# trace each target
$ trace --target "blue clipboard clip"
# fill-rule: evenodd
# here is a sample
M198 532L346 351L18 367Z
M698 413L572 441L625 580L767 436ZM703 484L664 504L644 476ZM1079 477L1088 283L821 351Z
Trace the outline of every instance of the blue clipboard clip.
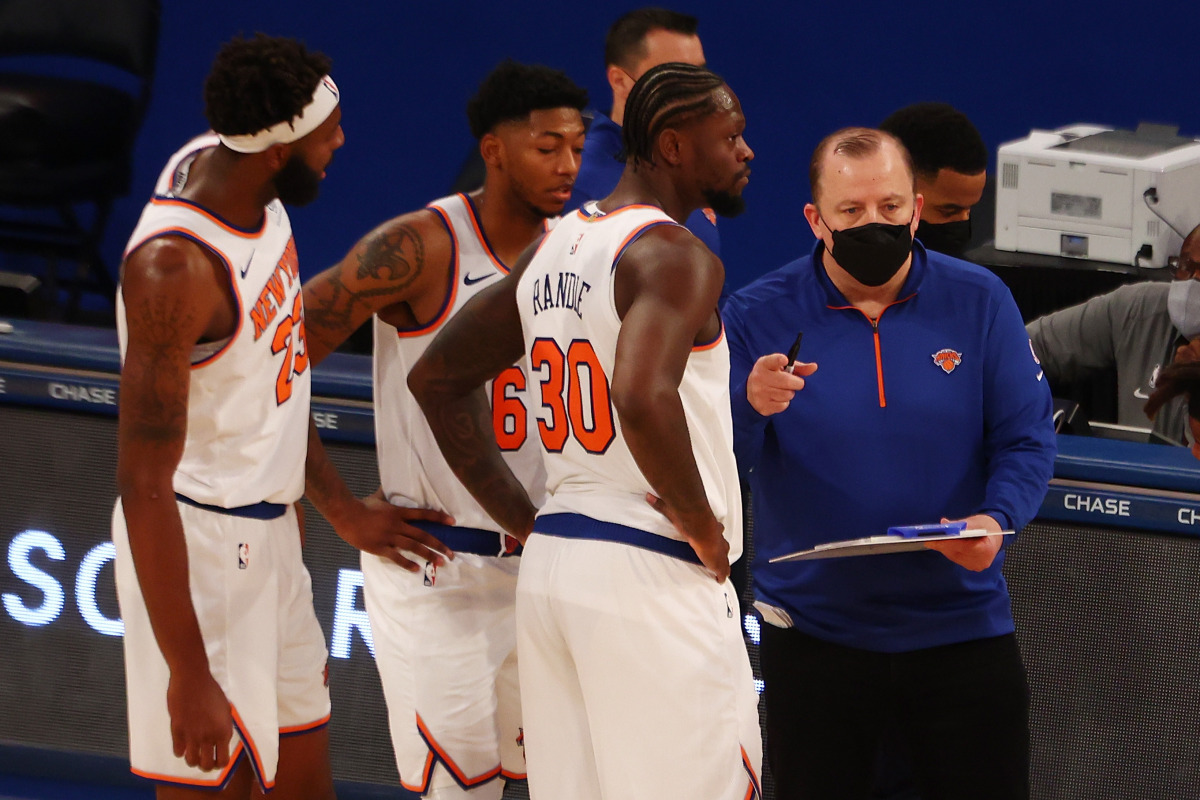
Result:
M918 538L924 536L950 536L961 534L967 527L967 521L888 527L887 535L905 538Z

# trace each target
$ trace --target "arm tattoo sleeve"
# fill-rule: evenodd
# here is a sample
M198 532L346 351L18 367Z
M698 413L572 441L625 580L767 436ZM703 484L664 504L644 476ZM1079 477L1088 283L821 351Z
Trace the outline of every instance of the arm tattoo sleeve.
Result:
M364 306L373 311L403 300L410 288L425 269L425 245L420 233L411 225L403 224L375 232L368 237L357 255L358 263L352 274L349 269L334 273L331 278L316 287L306 308L306 323L311 329L346 330Z

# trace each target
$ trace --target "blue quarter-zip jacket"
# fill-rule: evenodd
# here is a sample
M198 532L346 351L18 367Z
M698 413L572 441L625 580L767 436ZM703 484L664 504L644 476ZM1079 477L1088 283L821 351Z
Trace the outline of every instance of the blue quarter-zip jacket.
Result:
M897 299L874 321L850 305L830 280L821 263L822 243L812 253L761 278L728 298L723 314L730 348L734 439L740 472L753 491L755 596L788 612L799 630L827 641L880 652L902 652L1013 632L1011 608L1002 569L1004 550L985 572L971 573L933 550L769 565L768 559L825 542L884 534L892 525L930 523L986 512L1007 529L1021 529L1033 518L1047 490L1056 451L1050 393L1009 290L993 274L974 265L914 245L911 271ZM800 330L805 334L798 360L820 365L783 413L761 417L746 400L745 380L758 357L786 351Z

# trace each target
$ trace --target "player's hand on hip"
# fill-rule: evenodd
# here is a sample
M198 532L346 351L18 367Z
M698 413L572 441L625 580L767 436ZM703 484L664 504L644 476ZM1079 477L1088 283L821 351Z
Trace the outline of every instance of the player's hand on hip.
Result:
M671 522L693 549L707 571L715 577L718 583L724 583L731 572L728 557L729 545L723 534L723 525L706 509L707 513L694 515L697 519L687 519L673 509L662 499L648 492L646 498L648 503Z
M787 355L776 353L759 358L747 378L746 389L747 399L753 408L762 416L770 416L784 411L790 404L796 392L804 389L806 377L817 371L817 363L795 362L789 371Z
M376 493L363 500L353 522L338 529L339 535L349 543L362 551L389 559L406 571L417 572L423 568L407 557L406 552L438 566L454 556L454 552L434 536L411 524L415 520L429 521L452 526L455 520L445 513L428 509L409 508L392 505Z
M174 752L177 757L183 757L188 765L207 771L224 768L229 762L229 744L234 731L230 704L224 693L205 665L192 675L180 675L173 671L170 675L167 692L167 701Z
M924 543L927 548L938 551L951 561L971 571L982 571L991 566L1001 547L1003 535L990 535L960 540L950 539ZM999 533L1002 529L1000 525L993 517L983 514L978 514L965 519L968 529L982 529ZM943 517L942 523L953 521Z

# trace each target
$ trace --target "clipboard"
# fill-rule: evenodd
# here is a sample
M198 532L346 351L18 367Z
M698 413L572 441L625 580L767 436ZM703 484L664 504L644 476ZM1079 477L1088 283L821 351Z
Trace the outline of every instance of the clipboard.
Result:
M951 523L942 525L925 525L892 527L886 535L823 543L811 549L799 551L769 559L771 564L796 561L871 555L923 550L926 542L981 537L991 535L1012 535L1016 532L1010 530L994 532L983 529L965 529L965 523Z

